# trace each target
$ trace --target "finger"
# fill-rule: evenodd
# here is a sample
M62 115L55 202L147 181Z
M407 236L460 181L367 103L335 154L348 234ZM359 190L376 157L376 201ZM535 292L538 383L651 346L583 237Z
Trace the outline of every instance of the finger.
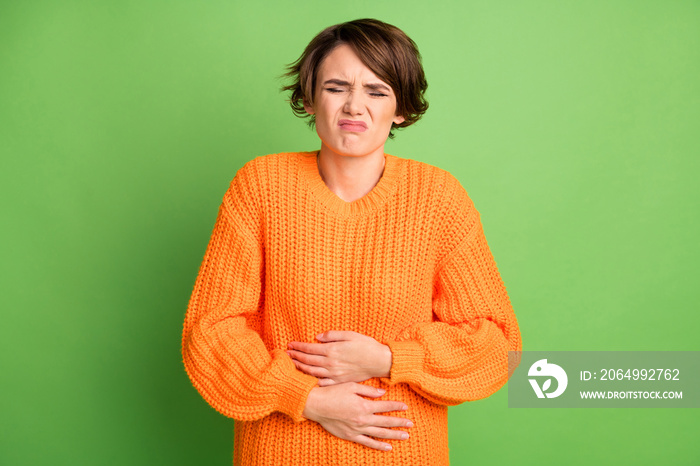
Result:
M384 451L388 451L392 449L391 445L389 443L381 442L370 437L363 435L359 435L349 440L351 440L362 445L375 449Z
M373 401L371 404L373 413L387 412L398 411L405 411L409 408L405 403L396 401Z
M326 378L329 375L326 369L315 366L307 365L293 359L293 361L297 369L307 374L311 375L315 377L322 377Z
M372 426L389 428L394 427L405 428L409 428L414 426L413 422L410 419L393 416L379 415L373 415L370 419L370 423Z
M327 357L323 356L313 355L309 354L299 351L291 350L287 350L286 353L291 357L305 364L309 365L325 367Z
M382 396L387 391L385 390L358 383L353 383L352 390L357 394L363 396L372 397L374 398Z
M320 378L318 382L318 385L322 387L326 386L335 385L338 383L339 382L337 382L331 378Z
M357 332L351 331L346 331L330 330L316 336L317 339L324 342L349 340L357 338L366 337L366 336Z
M376 427L368 427L364 429L364 434L377 438L386 439L400 440L404 440L409 438L409 433L399 430L395 430L386 428Z
M327 348L324 344L320 343L293 342L292 342L288 343L288 348L291 350L295 350L303 352L308 354L312 354L325 356L327 353Z

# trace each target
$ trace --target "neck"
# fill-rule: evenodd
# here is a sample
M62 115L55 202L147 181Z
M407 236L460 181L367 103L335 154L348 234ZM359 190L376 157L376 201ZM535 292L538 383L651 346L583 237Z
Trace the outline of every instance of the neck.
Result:
M318 154L317 159L319 174L328 188L340 198L347 202L351 202L368 194L378 182L382 175L384 169L385 161L383 146L372 153L361 156L345 156L332 151L324 144Z

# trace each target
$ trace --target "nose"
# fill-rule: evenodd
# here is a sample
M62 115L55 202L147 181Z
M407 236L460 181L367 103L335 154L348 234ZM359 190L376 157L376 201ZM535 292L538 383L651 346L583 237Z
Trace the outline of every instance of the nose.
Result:
M344 111L349 114L356 115L362 114L364 110L363 96L358 92L351 91L347 93L347 98L344 107Z

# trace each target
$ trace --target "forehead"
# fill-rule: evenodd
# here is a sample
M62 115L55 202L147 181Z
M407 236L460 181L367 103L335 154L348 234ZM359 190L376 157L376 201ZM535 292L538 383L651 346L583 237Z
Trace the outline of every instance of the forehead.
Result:
M345 44L341 44L334 49L324 58L319 67L318 79L321 84L327 79L342 79L352 82L356 80L382 82L374 73L372 70L365 65L349 45Z

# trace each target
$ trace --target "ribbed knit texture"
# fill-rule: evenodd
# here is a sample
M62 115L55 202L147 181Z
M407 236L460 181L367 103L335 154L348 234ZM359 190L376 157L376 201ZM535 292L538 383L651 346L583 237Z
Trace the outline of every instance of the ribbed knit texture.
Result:
M218 412L235 419L234 456L235 465L448 465L447 406L487 397L503 386L508 377L508 350L522 350L517 321L486 241L478 213L460 182L446 171L425 163L386 154L384 173L370 193L355 202L345 202L328 189L318 173L315 152L272 154L255 158L239 170L226 193L198 276L185 318L182 346L185 366L194 386ZM380 399L406 402L408 411L384 413L412 419L409 440L387 440L394 448L386 453L332 436L318 424L302 417L307 395L318 380L297 370L286 352L288 341L318 342L314 337L327 330L348 330L368 335L392 348L391 377L366 380L364 384L388 390Z

